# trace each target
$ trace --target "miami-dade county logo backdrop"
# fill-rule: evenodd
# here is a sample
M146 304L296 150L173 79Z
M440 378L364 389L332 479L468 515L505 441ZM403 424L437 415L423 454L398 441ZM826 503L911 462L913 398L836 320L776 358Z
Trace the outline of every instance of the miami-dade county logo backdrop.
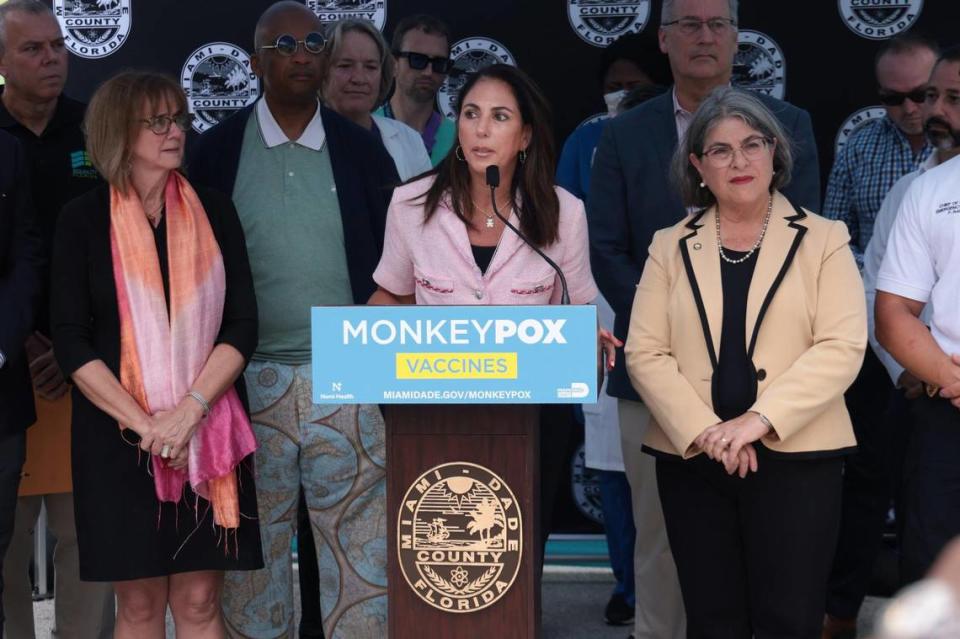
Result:
M117 51L124 43L128 37L131 29L131 0L54 0L53 9L62 29L67 48L74 54L84 58L96 59L105 57Z
M624 34L641 32L646 26L650 18L651 0L567 0L567 13L570 24L576 34L587 43L600 47L606 47Z
M316 307L312 309L313 402L320 404L387 403L437 404L444 403L595 403L597 390L597 318L595 306L385 306Z
M344 19L361 19L370 21L381 31L386 21L386 0L306 0L306 6L310 9L325 23L332 23Z
M201 133L214 126L239 110L253 103L259 95L259 78L251 71L250 56L240 47L226 42L214 42L203 45L189 55L181 71L181 84L186 94L190 113L194 116L192 123L194 131Z
M516 60L510 51L501 43L493 39L482 37L474 37L461 40L453 44L451 48L451 58L454 62L454 68L438 91L437 100L439 110L446 118L456 119L455 102L470 73L474 73L486 67L497 63L501 63L516 66Z
M780 99L784 98L786 90L786 66L783 53L779 45L769 36L761 32L741 29L738 33L738 48L734 58L731 83L736 87L762 93Z
M887 114L883 106L878 105L864 108L857 111L852 114L841 124L836 135L835 142L835 154L839 154L844 147L851 136L861 127L874 120L882 118Z
M923 0L838 0L838 8L845 25L858 35L866 39L877 40L890 38L908 29L915 23L923 8ZM956 0L945 0L950 3Z

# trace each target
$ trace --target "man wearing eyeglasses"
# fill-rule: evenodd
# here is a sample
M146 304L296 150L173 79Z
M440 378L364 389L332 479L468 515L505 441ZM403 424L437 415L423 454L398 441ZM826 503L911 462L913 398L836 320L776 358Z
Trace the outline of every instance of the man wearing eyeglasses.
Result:
M899 179L923 166L933 155L933 147L924 134L923 109L928 81L939 51L936 42L911 32L890 40L876 53L875 68L880 100L886 108L886 116L863 125L851 136L836 158L828 181L823 216L845 221L851 236L851 248L862 269L865 251L874 234L874 226L883 201ZM904 430L903 419L886 413L895 391L874 351L868 348L860 374L845 395L859 449L845 461L843 515L827 598L824 639L840 638L855 630L858 613L867 591L876 559L880 552L885 521L891 498L890 460L903 457L902 447L897 445L892 430ZM906 372L896 385L907 389L920 383Z
M436 95L453 66L449 56L449 28L444 22L432 16L420 14L403 18L395 29L391 46L396 64L396 85L392 98L374 113L401 121L420 133L433 165L437 165L452 148L455 136L455 124L435 110Z
M687 213L669 179L669 162L698 106L715 88L729 85L737 42L737 0L663 0L659 36L660 49L668 56L674 79L673 89L614 118L604 129L595 155L587 211L590 234L592 267L597 284L615 312L615 335L626 339L634 297L654 232L679 222ZM677 576L665 529L657 488L654 459L641 451L649 417L629 379L621 350L608 382L608 394L617 397L624 462L631 491L637 535L635 547L636 638L679 639L685 636L685 617ZM797 205L819 211L819 172L810 116L804 111L765 95L758 95L789 133L797 151L792 180L782 191Z
M264 97L202 135L191 154L188 166L192 181L232 194L245 235L259 309L259 341L245 376L252 420L259 447L256 456L258 513L243 513L259 518L266 567L259 571L226 573L223 608L233 635L254 638L292 637L295 630L290 547L297 519L297 505L302 486L318 553L324 636L378 639L386 635L385 428L378 407L312 404L310 312L311 306L364 304L375 289L372 276L382 250L387 206L398 177L390 156L375 137L317 102L322 82L323 24L302 2L286 1L272 4L257 21L251 66L262 82Z
M54 358L50 335L48 305L42 297L36 330L25 343L38 419L27 435L27 454L17 502L17 517L3 576L6 585L3 594L7 634L14 637L34 637L33 599L29 576L36 522L42 507L46 507L48 525L57 540L53 563L55 578L55 628L58 637L106 638L113 635L114 601L111 585L80 581L70 462L70 425L71 403L66 382ZM62 94L68 71L68 55L59 25L48 4L31 0L11 0L0 8L0 72L6 80L0 99L0 128L19 139L31 179L32 198L46 256L49 260L57 217L64 204L101 183L97 173L87 157L81 126L86 106Z

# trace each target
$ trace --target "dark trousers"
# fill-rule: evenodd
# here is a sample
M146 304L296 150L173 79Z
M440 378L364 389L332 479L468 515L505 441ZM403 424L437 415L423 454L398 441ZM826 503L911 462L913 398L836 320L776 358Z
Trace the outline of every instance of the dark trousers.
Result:
M574 448L577 432L572 406L565 404L544 404L540 410L540 493L540 565L542 570L546 542L552 529L556 502L561 490L570 490L571 479L569 462Z
M922 578L940 552L951 539L960 534L960 411L944 399L922 397L911 402L913 425L904 468L904 516L901 545L901 575L905 584Z
M311 525L304 495L301 489L298 506L297 547L298 551L298 574L300 587L301 615L299 626L299 639L324 639L320 600L319 570L315 544L312 533Z
M14 520L17 502L17 495L23 463L25 459L26 449L26 435L24 431L15 435L10 435L0 440L0 596L3 591L3 560L12 537L14 529ZM0 605L0 637L3 636L2 626L5 619Z
M887 373L872 351L868 348L861 371L845 396L857 441L857 451L846 458L844 468L842 513L839 536L830 576L825 610L832 616L843 619L855 619L868 589L881 546L886 517L899 475L894 469L901 464L894 458L904 450L893 445L898 432L903 432L902 413L889 410L897 394Z
M827 581L839 526L842 458L791 459L772 455L761 447L758 451L758 471L742 478L727 475L721 464L701 455L687 461L659 458L656 465L658 485L669 541L675 559L687 618L687 639L817 639L821 632Z
M633 607L635 602L634 555L636 535L630 487L625 472L598 470L605 532L609 551L610 562L616 582L613 593L623 595L628 606Z

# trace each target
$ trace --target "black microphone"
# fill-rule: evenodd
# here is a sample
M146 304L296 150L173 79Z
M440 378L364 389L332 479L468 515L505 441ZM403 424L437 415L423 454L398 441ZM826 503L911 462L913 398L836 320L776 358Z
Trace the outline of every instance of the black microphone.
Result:
M554 269L560 280L562 291L561 300L561 304L566 305L570 304L567 282L563 273L559 266L539 248L534 245L522 232L508 221L499 211L497 207L496 196L496 189L500 183L500 176L499 167L495 165L491 165L486 168L486 181L491 191L491 199L493 210L497 217L546 262Z

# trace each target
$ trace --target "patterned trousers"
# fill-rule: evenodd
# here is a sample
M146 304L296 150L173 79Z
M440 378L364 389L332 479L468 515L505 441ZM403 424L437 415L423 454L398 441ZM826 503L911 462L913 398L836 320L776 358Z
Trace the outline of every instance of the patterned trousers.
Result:
M387 635L385 472L385 426L377 405L318 405L312 403L311 365L293 366L267 362L251 362L245 373L254 430L260 446L256 454L256 478L259 515L265 566L264 570L227 572L223 602L230 637L269 639L295 637L291 545L297 521L298 496L302 486L310 516L319 565L321 606L325 636L329 639L380 639Z

